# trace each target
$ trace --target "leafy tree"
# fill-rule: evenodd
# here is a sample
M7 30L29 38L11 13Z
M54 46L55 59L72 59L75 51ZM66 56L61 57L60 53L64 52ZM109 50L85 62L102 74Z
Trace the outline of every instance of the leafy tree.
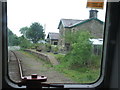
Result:
M19 37L17 37L9 28L8 30L8 45L11 46L15 46L19 45L20 41L19 42Z
M23 27L19 30L22 35L26 38L26 36L27 38L26 33L29 29L27 26L25 27Z
M28 39L32 40L33 43L37 43L40 39L44 39L45 36L43 26L36 22L32 23L32 24L29 29L26 33Z
M30 41L29 41L22 35L23 36L19 37L20 43L20 47L24 49L27 48L31 47L31 45Z

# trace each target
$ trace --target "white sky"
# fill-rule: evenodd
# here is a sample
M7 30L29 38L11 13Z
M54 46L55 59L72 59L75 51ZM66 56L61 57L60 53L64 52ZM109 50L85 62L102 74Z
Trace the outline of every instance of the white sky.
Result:
M64 18L67 19L80 19L78 20L88 19L89 17L89 12L90 8L86 8L86 6L87 0L10 0L6 1L8 2L8 28L14 32L17 36L19 36L21 35L19 31L20 29L21 28L27 26L29 27L33 22L39 22L41 25L46 26L45 31L46 35L49 32L59 32L59 30L57 29L60 19ZM105 10L103 10L99 9L98 15L98 19L104 21L105 14Z

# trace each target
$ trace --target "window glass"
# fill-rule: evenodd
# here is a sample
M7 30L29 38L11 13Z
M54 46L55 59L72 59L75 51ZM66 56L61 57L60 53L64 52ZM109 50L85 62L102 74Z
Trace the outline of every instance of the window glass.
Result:
M7 0L8 24L8 53L9 51L8 67L10 79L16 82L20 82L20 78L26 76L31 76L32 74L43 75L47 77L47 83L93 83L99 78L101 70L100 71L103 43L104 31L105 15L106 5L105 1L103 9L97 9L93 7L87 7L89 3L87 5L87 0ZM21 65L22 71L19 70L18 62L19 60Z

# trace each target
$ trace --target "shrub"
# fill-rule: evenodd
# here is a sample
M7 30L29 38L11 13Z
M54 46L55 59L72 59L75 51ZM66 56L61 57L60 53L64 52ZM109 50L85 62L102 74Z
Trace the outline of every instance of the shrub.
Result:
M84 67L88 66L90 59L91 61L92 49L92 45L90 41L89 40L90 36L89 32L82 31L80 32L75 32L77 33L73 35L77 35L72 37L76 37L77 36L76 40L77 38L76 42L75 42L71 45L72 47L71 51L67 54L66 55L63 60L68 62L69 63L69 67L73 68L74 67Z
M51 51L51 44L48 44L48 43L44 46L46 47L46 51L49 52Z
M55 55L56 59L61 63L62 63L62 61L65 55L60 54L56 54L58 55Z

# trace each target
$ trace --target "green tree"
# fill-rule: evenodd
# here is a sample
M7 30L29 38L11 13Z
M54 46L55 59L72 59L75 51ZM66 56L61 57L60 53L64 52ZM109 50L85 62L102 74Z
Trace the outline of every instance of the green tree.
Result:
M23 27L19 30L22 35L26 38L26 36L27 38L26 33L29 29L27 26L25 27Z
M33 43L37 43L40 39L44 39L45 36L43 26L36 22L32 23L32 24L29 29L26 33L28 39L32 40Z
M29 42L31 41L29 41L22 35L23 36L19 37L20 43L20 47L24 49L27 48L31 47L32 44Z
M8 30L8 45L11 46L16 46L20 44L19 37L14 34L9 28Z

